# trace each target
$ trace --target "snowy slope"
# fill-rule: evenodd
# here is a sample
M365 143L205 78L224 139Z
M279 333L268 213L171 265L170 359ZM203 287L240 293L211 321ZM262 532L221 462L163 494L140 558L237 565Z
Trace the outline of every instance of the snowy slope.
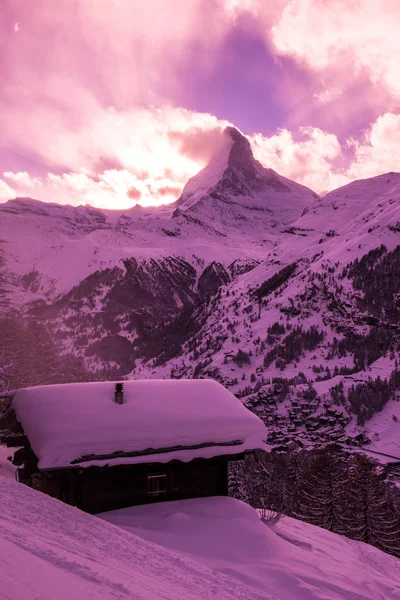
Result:
M265 342L266 329L274 323L287 319L288 312L294 313L290 320L290 326L317 327L325 333L325 345L331 343L334 337L342 339L344 330L366 334L369 330L355 302L360 293L355 291L350 281L338 279L345 265L384 244L389 252L400 245L400 173L390 173L366 180L356 181L330 193L304 210L304 214L283 231L277 238L273 248L266 250L264 259L259 265L230 284L220 297L218 305L198 336L217 350L200 352L202 360L211 360L210 368L217 367L226 379L245 375L247 381L238 388L248 385L249 375L262 366L265 352L260 349L260 339ZM282 372L271 364L265 376L294 378L300 370L308 379L315 380L314 366L352 367L352 358L327 360L328 351L318 351L295 362ZM296 263L295 273L259 306L251 293L287 266ZM253 354L249 367L239 368L229 359L239 348ZM161 368L155 373L168 372L173 367L178 373L190 372L180 368L183 356L167 365L164 372ZM221 321L230 327L223 345L215 343L221 332ZM376 373L383 377L389 376L395 365L391 365L384 372ZM205 347L192 342L189 347L198 349ZM330 308L336 300L339 306L335 312ZM343 288L339 297L337 289L339 285ZM375 376L373 371L366 376Z
M253 586L262 592L266 591L279 600L392 600L400 597L400 561L362 543L355 542L310 525L285 517L274 527L261 522L255 510L233 498L212 498L196 499L127 508L102 514L102 518L144 539L149 540L199 562L212 569L230 576L247 585Z
M241 502L227 498L213 498L145 506L104 514L103 518L115 523L118 527L0 476L0 500L2 508L0 522L0 597L4 600L89 600L125 600L294 600L397 600L400 596L400 580L399 561L375 549L303 523L286 518L272 529L260 521L255 511Z
M391 251L400 243L400 173L388 173L370 179L355 181L329 193L322 198L317 200L305 209L302 216L292 222L278 239L274 247L269 253L267 259L284 264L296 261L300 258L315 261L314 269L318 269L323 261L339 262L344 265L355 258L360 257L383 244Z
M0 477L0 503L2 507L0 521L0 599L5 600L116 600L273 600L272 595L243 584L233 578L210 569L202 564L128 533L101 520L24 486Z
M291 239L296 238L296 234L304 234L303 240L297 240L310 257L312 251L319 244L319 251L323 250L326 258L343 262L351 260L355 257L365 254L370 250L384 244L390 249L394 248L399 242L400 236L400 173L387 173L373 178L355 181L329 193L309 208L303 216L293 223L294 233ZM311 241L313 247L307 249Z
M367 447L371 450L395 457L400 460L400 438L399 434L400 410L400 394L397 394L397 400L390 400L379 415L374 415L368 423L368 429L372 434L373 442ZM384 457L377 457L382 462L384 462ZM375 434L376 439L373 438Z

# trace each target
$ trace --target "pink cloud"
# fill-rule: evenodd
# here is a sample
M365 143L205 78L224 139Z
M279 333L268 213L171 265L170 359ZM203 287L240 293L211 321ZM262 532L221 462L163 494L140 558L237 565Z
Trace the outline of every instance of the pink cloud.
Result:
M178 198L181 191L181 188L172 186L162 186L157 190L157 194L160 196L164 196Z
M106 201L104 197L107 181L112 176L111 187L116 186L122 198L113 198L113 206L126 202L129 188L140 189L142 203L149 204L153 201L152 191L164 186L180 190L188 179L205 165L214 148L219 133L228 123L206 113L197 113L183 109L166 106L147 109L132 107L128 112L97 108L89 119L72 130L64 122L62 115L45 113L41 108L33 109L32 119L28 122L17 119L14 126L14 136L23 142L23 147L39 154L42 162L51 166L51 174L44 178L32 178L25 172L12 173L8 172L4 175L27 193L36 193L40 199L49 199L48 185L57 187L56 196L60 202L61 190L69 195L65 202L78 201L77 194L83 194L80 202L98 202L104 207ZM164 200L173 201L177 196L167 198L163 193ZM100 192L96 201L95 190Z
M252 136L251 140L256 157L265 165L277 170L278 172L307 186L319 193L331 190L346 184L355 179L372 177L387 172L398 171L400 162L400 114L386 113L373 122L360 140L349 138L342 145L335 135L313 127L301 128L296 136L287 129L278 130L277 134L268 138L258 134ZM347 161L343 161L343 153L351 149L352 155Z
M141 191L134 187L130 187L127 191L127 197L136 202L137 202L141 199L142 195Z
M33 3L27 3L23 0L4 0L3 10L17 16L24 15L24 26L16 37L12 28L4 29L1 36L7 38L2 51L6 65L6 94L12 93L13 89L26 90L20 99L24 103L35 96L61 107L85 104L88 100L87 93L82 97L75 93L89 90L105 106L110 105L124 109L133 103L165 100L165 91L184 84L174 76L174 67L181 62L185 47L194 42L201 44L204 50L204 65L206 69L207 58L219 42L223 19L209 19L207 28L198 27L198 23L206 19L211 10L209 4L201 0L172 0L168 4L163 0L148 0L144 2L137 0L81 0L74 2L67 0L37 0ZM63 94L69 86L69 94Z
M34 188L41 185L41 182L39 178L32 178L25 170L24 172L4 172L3 175L5 178L11 181L16 185L25 189Z
M274 90L274 96L286 112L285 126L290 129L310 125L333 131L343 138L386 112L400 110L400 45L398 41L398 25L400 21L400 3L396 0L277 0L270 2L258 0L225 0L226 9L233 19L238 19L243 13L250 12L255 18L253 22L276 58L276 64L280 66L281 73ZM293 62L304 76L292 77Z
M215 147L221 143L221 134L223 130L229 123L225 121L215 122L215 127L205 129L198 126L197 127L189 128L185 131L172 131L167 134L173 144L178 144L181 153L191 159L205 164L213 154Z
M296 137L288 129L281 129L275 135L268 138L258 134L254 135L251 139L255 155L261 163L273 169L287 177L305 185L318 192L332 189L350 181L345 174L335 169L334 162L341 154L341 146L336 136L316 128L301 128Z
M348 175L351 179L366 178L381 174L387 172L398 171L400 163L400 114L387 113L382 115L374 122L369 130L361 140L349 140L349 144L353 145L355 152L355 156L347 171Z
M225 123L210 115L167 106L147 109L133 107L126 111L117 111L96 106L84 122L73 128L69 127L62 114L39 108L33 108L29 123L19 114L13 125L6 127L6 117L0 115L7 133L12 127L12 137L25 148L40 155L41 161L54 167L67 167L77 171L82 168L94 171L99 164L99 160L131 169L135 172L161 169L173 166L176 155L181 153L178 147L183 145L183 155L189 154L183 141L186 131L191 138L195 130L200 138L204 132L207 139L200 144L203 148L212 142L212 135L208 137L206 133L211 128L223 128ZM189 155L186 162L193 161ZM155 159L159 162L159 167L154 163Z
M185 138L185 129L177 136L176 123L172 136L165 135L160 146L152 149L147 157L150 162L157 164L158 174L153 171L144 172L125 169L111 169L95 174L84 169L79 172L67 172L60 175L50 172L43 178L31 177L26 172L4 173L4 177L11 181L20 195L32 195L44 200L75 204L92 204L99 207L125 208L139 201L145 205L171 202L177 199L186 181L206 164L208 156L217 144L221 143L222 135L215 136L215 121L202 115L191 115L187 146L184 142ZM257 134L249 138L252 144L255 155L263 164L318 191L329 189L347 182L349 178L335 170L333 163L341 153L341 148L336 136L315 128L303 128L296 137L289 130L279 130L275 136L267 137ZM199 147L193 144L193 133L192 122L197 117L203 121L204 135L200 135ZM199 163L187 158L187 152L199 157ZM140 154L142 143L136 148Z
M194 163L205 159L184 149L182 166L177 165L178 149L168 147L168 133L173 130L179 133L191 127L200 133L207 128L207 118L218 127L218 119L211 116L191 116L191 111L175 108L170 100L184 91L185 81L179 74L179 68L185 62L188 49L195 44L201 54L201 60L195 67L199 73L213 67L214 56L228 25L222 17L222 6L202 0L148 0L144 3L137 0L82 0L78 2L39 0L29 4L22 0L3 0L0 9L0 59L2 74L2 85L0 89L0 149L5 153L8 149L55 173L79 172L83 169L95 177L96 173L114 169L129 169L135 174L151 170L154 177L164 177L164 170L170 170L179 181L193 170ZM16 37L13 27L22 14L24 23ZM201 22L207 22L207 27L198 27Z
M286 0L284 8L275 17L273 27L266 26L265 34L272 43L277 55L289 57L312 75L313 87L308 97L306 89L301 95L289 93L291 82L285 82L280 91L280 98L292 98L291 117L287 122L288 127L317 121L323 128L333 129L339 135L349 135L349 131L365 127L365 121L375 120L380 114L400 107L400 46L398 42L398 25L400 21L400 3L396 0L377 0L364 2L359 0L332 0L328 2L317 0Z
M4 180L0 179L0 201L7 201L7 200L15 198L17 194L16 193Z
M385 86L394 95L400 98L400 46L398 42L398 26L400 18L400 3L396 0L376 0L368 2L343 0L332 0L328 2L317 0L289 0L272 30L272 40L277 51L303 61L320 73L334 65L342 64L342 72L349 68L357 72L365 70L373 83Z

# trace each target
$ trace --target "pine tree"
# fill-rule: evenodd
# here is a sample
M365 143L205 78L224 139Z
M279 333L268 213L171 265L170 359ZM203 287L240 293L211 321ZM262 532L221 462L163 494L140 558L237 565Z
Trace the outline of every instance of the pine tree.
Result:
M306 469L302 470L299 482L298 495L298 506L293 516L300 519L332 531L338 530L340 520L345 470L342 463L338 458L336 454L328 450L324 450L310 457Z
M228 481L228 490L229 496L248 503L249 501L248 486L246 481L243 476L241 461L234 461L229 464Z
M294 516L299 511L299 496L298 492L299 484L299 474L301 470L303 461L298 453L291 453L286 456L286 470L283 485L283 503L284 507L283 512L290 516Z
M352 537L375 546L386 552L400 557L400 517L390 497L387 486L377 474L375 466L366 457L360 456L351 478L351 502L353 517Z

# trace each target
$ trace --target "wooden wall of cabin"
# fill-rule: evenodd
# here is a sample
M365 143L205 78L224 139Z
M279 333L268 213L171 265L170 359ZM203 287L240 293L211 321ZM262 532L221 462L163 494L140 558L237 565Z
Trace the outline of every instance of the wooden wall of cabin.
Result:
M144 465L129 465L99 468L95 467L70 471L67 480L67 472L62 473L61 480L58 485L61 492L60 499L77 506L88 513L97 513L135 505L163 501L228 494L228 461L226 457L207 460L198 460L187 463L177 463ZM167 474L167 493L156 496L149 495L148 476L156 474ZM52 491L57 487L53 483Z

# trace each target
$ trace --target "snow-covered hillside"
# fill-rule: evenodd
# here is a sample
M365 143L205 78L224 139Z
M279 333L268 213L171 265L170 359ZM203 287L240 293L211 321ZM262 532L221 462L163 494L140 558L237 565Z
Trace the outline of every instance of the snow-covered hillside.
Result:
M310 258L315 254L323 252L323 260L339 261L343 265L356 257L360 257L383 244L390 250L397 246L400 240L400 173L388 173L372 178L353 182L327 194L305 210L303 215L288 230L292 237L285 237L278 245L277 257L286 261L297 260L301 255Z
M74 207L43 203L33 199L16 199L0 205L0 247L1 267L8 279L2 282L2 304L7 300L17 306L31 301L44 299L50 301L67 292L95 271L101 271L118 266L123 269L123 260L134 258L146 267L154 260L177 256L186 261L200 272L217 257L228 266L236 259L261 257L260 245L246 246L246 231L230 231L228 236L218 225L193 219L181 218L173 219L171 207L146 209L137 207L125 212L103 211L84 206Z
M263 524L254 510L242 503L228 498L214 498L127 509L127 514L108 513L105 518L128 527L127 531L0 476L0 499L2 508L0 523L1 552L0 573L1 582L0 597L5 600L24 600L36 598L42 600L132 599L141 600L291 600L295 597L302 600L379 600L394 600L400 597L399 561L363 544L352 542L311 526L286 519L275 529Z

